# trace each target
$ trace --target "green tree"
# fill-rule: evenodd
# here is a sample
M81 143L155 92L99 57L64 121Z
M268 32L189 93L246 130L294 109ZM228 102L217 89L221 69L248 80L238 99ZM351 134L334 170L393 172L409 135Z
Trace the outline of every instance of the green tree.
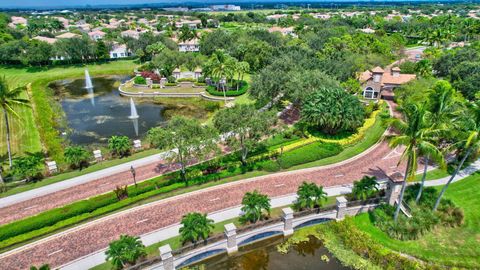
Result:
M165 50L166 46L162 43L160 42L156 42L158 43L152 44L147 46L145 52L152 58L159 54L160 53L164 50Z
M43 153L32 153L22 157L18 157L13 160L13 164L11 168L11 173L15 176L21 178L25 178L28 182L35 179L40 178L43 168L44 157Z
M179 231L182 243L184 244L189 241L195 244L200 239L206 240L214 227L212 219L207 218L207 214L203 214L194 212L193 213L189 213L183 216L181 222L182 227L180 227Z
M217 89L222 89L224 93L224 100L226 104L226 87L228 87L228 83L229 79L233 77L235 73L236 69L237 60L221 50L217 50L210 58L206 65L207 75L208 73L214 77L217 85ZM222 81L225 79L225 82Z
M188 179L186 177L186 168L189 162L195 160L200 160L218 150L217 145L215 141L217 137L215 130L208 126L204 126L199 123L198 120L178 116L174 116L168 123L166 127L158 127L150 129L147 136L153 146L165 150L170 150L169 159L174 160L180 164L181 168L180 172L183 180L187 183Z
M108 147L111 152L115 155L122 157L129 154L129 153L131 149L131 144L130 139L126 136L118 136L114 135L108 139Z
M105 59L109 58L109 51L104 41L102 40L98 40L96 43L95 52L95 56L96 54L97 59Z
M327 193L323 191L323 186L318 186L314 183L303 182L298 188L297 193L297 199L294 206L298 209L321 207L323 202L327 200Z
M388 139L390 139L389 145L393 148L402 145L406 147L402 154L399 163L406 160L407 162L403 181L400 196L397 202L397 207L394 214L394 220L397 221L400 209L403 199L407 181L413 179L417 170L418 162L418 156L423 155L427 155L436 160L440 160L442 154L434 144L432 144L430 139L425 139L436 135L438 133L431 128L430 124L427 119L427 113L425 107L415 104L408 104L403 108L405 121L397 118L391 120L392 125L399 131L399 135L394 135Z
M242 215L240 220L245 223L248 222L255 223L263 218L265 214L269 217L271 209L270 200L267 195L262 194L255 190L252 192L247 192L244 196L242 200L242 205L241 210L244 214Z
M466 135L463 139L458 141L459 142L453 145L465 151L457 167L446 184L442 189L438 197L434 206L433 210L436 211L445 192L464 164L467 159L473 153L477 152L480 148L480 100L476 100L475 102L471 102L467 111L465 114L465 119L463 122L463 130Z
M30 267L30 270L49 270L51 269L49 265L48 264L44 264L39 267L33 266Z
M90 155L88 151L84 148L80 146L70 146L65 149L64 153L65 161L73 168L78 168L82 169L84 166L88 166L88 162L90 158Z
M179 41L183 41L184 42L192 39L196 37L196 32L190 28L187 24L184 24L180 29L179 37Z
M271 133L272 127L276 119L274 112L260 112L252 105L236 105L236 106L219 111L214 117L213 122L216 129L221 133L222 133L228 144L234 151L240 150L240 159L243 165L246 165L246 159L250 151L256 147L257 147L263 137Z
M10 136L10 129L9 118L13 118L20 119L20 117L16 110L20 107L29 107L29 100L21 98L22 93L26 90L26 86L23 86L15 88L10 88L5 77L0 77L0 105L3 111L6 131L6 139L7 147L9 162L9 166L12 167L12 156Z
M121 235L119 240L116 240L110 243L108 248L106 252L105 251L107 261L111 261L112 265L117 269L121 269L129 265L134 265L138 259L146 255L145 247L142 243L139 237L130 236L126 235Z
M365 113L363 106L360 102L357 97L351 95L339 87L321 87L309 95L307 97L303 103L301 111L302 115L302 121L323 131L329 134L335 134L342 131L354 131L362 125Z
M243 82L244 76L246 74L250 71L250 66L248 62L247 62L241 61L243 62L238 62L236 67L236 71L238 75L237 88L237 92L239 89L239 88Z
M365 200L373 196L378 190L378 184L375 177L368 176L364 176L360 181L354 181L352 190L352 194L356 200Z

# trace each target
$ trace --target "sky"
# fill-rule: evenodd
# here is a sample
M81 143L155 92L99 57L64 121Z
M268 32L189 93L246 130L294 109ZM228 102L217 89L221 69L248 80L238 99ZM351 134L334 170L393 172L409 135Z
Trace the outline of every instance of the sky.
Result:
M4 0L0 0L0 8L11 7L47 7L70 6L98 5L111 4L123 5L126 4L139 4L150 3L167 2L164 0L18 0L14 1ZM170 2L175 2L174 0Z

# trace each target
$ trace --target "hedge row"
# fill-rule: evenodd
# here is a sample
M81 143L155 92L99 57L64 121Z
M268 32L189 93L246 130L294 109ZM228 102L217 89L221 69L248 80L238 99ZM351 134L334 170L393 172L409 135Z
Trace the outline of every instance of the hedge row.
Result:
M249 87L248 83L244 81L243 81L241 86L238 91L236 90L229 90L225 92L225 95L229 97L239 96L245 94L247 91ZM209 85L206 89L208 93L214 96L224 96L224 93L221 89L220 91L215 88L216 87Z
M275 160L264 161L259 166L264 170L272 172L278 171L281 169L287 169L294 166L322 159L336 155L340 153L343 149L339 144L331 143L316 142L300 147L288 152L282 154Z

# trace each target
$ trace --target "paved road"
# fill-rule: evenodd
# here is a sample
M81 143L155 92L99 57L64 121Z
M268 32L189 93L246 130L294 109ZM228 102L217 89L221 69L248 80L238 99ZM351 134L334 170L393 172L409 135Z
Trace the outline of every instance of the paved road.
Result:
M198 211L210 213L234 206L239 205L245 192L256 189L272 197L294 193L301 181L312 181L327 187L345 184L349 184L365 175L372 175L383 178L397 170L397 163L400 155L399 151L390 149L386 142L381 142L369 153L349 162L328 166L274 174L226 184L166 199L142 206L101 219L25 246L17 250L0 255L0 264L3 269L24 269L33 264L49 263L53 268L61 265L104 248L121 234L141 235L178 223L183 215L189 212Z

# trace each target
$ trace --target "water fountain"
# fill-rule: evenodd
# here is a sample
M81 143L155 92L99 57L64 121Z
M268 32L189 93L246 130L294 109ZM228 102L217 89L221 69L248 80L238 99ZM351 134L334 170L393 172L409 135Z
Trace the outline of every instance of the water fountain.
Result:
M85 88L87 89L88 95L90 99L93 106L95 106L94 95L93 86L91 78L87 69L85 69Z
M135 104L132 97L131 99L130 97L130 104L131 112L129 118L130 119L132 119L136 136L138 136L138 120L139 116L137 112L137 110Z

